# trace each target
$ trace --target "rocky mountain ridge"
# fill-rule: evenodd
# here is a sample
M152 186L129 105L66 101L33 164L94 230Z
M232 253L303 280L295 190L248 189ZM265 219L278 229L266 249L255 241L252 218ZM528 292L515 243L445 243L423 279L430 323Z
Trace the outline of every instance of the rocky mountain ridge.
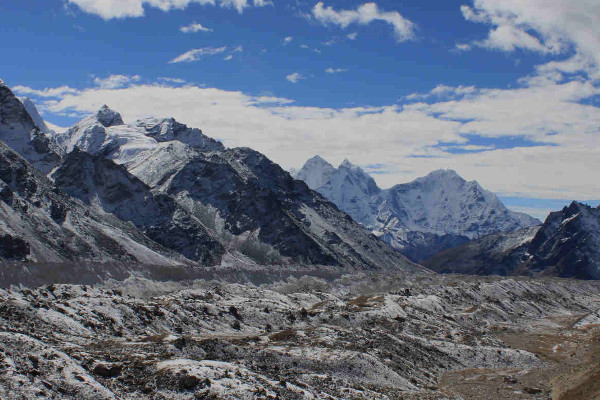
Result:
M428 260L423 264L437 271L487 275L491 274L510 275L544 275L583 279L600 279L600 207L595 208L573 201L569 206L565 207L561 211L553 212L548 216L542 226L503 235L499 234L488 236L440 253Z

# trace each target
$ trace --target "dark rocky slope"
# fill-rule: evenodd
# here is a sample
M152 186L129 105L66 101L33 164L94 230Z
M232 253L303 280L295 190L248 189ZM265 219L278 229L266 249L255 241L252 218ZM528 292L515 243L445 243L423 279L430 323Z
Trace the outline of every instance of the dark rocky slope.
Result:
M522 230L509 234L499 234L491 235L440 253L424 262L427 267L439 272L455 272L471 274L528 275L544 275L583 279L600 279L600 208L594 208L574 201L562 210L550 214L541 227Z
M149 187L128 172L126 168L100 155L94 156L76 149L67 155L64 161L52 175L56 185L66 193L80 200L98 210L113 214L122 220L131 222L149 237L158 243L204 265L214 265L220 262L225 249L217 240L213 239L201 222L192 214L178 205L176 201L168 195L152 193Z

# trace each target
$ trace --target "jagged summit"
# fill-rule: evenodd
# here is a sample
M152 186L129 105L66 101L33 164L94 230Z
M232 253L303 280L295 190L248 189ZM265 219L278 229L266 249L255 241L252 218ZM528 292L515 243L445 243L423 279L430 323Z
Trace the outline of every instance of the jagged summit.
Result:
M12 149L16 151L37 168L46 174L53 169L60 160L60 156L57 154L58 149L49 136L42 130L37 125L23 103L18 99L7 85L3 83L0 86L0 139Z
M120 113L110 108L106 105L103 105L94 115L97 121L105 127L109 127L113 126L124 125L122 117Z

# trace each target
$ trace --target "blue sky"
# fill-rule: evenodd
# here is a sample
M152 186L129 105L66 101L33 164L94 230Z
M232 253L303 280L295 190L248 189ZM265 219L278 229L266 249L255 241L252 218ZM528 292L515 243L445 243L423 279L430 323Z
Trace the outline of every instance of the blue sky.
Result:
M347 158L362 166L377 165L374 176L383 187L415 178L437 168L451 168L504 197L511 207L542 216L545 212L573 199L593 201L600 198L600 187L595 176L599 166L600 29L592 23L600 18L600 6L585 1L541 0L496 2L491 0L385 1L370 3L356 1L172 0L24 0L0 3L0 33L4 42L0 76L20 95L32 97L50 123L66 127L105 103L120 111L127 121L144 115L173 116L232 146L247 145L263 152L286 168L299 167L305 159L317 153L336 164Z

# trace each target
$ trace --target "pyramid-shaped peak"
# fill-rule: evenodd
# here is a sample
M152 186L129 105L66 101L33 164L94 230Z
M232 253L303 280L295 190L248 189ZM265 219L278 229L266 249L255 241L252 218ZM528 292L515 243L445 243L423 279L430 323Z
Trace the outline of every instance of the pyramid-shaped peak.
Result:
M124 124L123 120L119 112L113 110L106 105L103 105L96 114L96 118L100 124L101 124L105 127L115 126Z
M307 162L314 162L329 163L326 160L319 155L315 155L307 160Z

